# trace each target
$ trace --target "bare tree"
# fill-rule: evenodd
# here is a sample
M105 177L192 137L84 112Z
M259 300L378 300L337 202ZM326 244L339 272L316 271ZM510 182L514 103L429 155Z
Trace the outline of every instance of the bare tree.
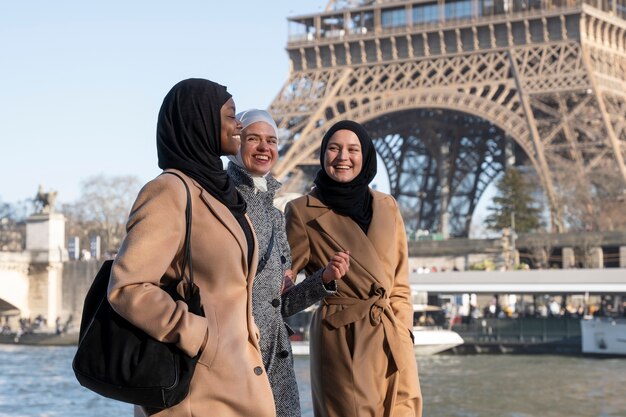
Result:
M626 196L626 185L620 175L618 170L603 166L598 167L587 174L587 184L580 184L577 180L577 176L571 174L571 169L566 166L560 167L556 166L555 171L558 182L558 192L565 222L569 231L603 231L626 230L626 211L624 207Z
M625 208L626 198L626 185L617 170L600 170L598 169L591 174L593 186L593 205L595 209L596 216L595 217L598 230L603 231L626 230L626 212Z
M30 205L30 201L23 201L13 204L0 202L0 251L20 251L24 250L25 244L25 219Z
M62 210L67 219L67 231L69 236L79 236L83 242L89 242L90 237L97 235L101 238L103 251L116 252L125 234L125 225L129 212L141 185L138 179L134 176L116 176L110 177L99 175L83 180L80 198L76 203L63 205Z
M552 244L551 235L544 233L538 233L536 234L532 234L525 236L525 244L531 258L535 267L545 268L549 268L549 258L553 248Z

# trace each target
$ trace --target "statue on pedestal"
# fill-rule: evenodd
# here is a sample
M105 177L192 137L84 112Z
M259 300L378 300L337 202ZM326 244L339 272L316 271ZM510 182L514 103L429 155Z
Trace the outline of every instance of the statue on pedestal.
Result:
M36 213L52 213L54 210L54 204L57 196L57 192L53 191L45 192L42 185L39 185L38 191L34 201Z

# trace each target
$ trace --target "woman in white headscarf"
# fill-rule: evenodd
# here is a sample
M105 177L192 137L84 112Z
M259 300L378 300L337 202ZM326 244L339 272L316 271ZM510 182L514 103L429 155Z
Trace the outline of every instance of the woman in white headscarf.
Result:
M291 259L283 215L273 204L275 193L281 185L269 172L278 159L278 129L270 114L263 110L253 109L239 113L236 117L242 124L241 147L237 155L229 157L228 174L247 204L247 213L250 218L257 236L260 260L252 290L252 311L261 335L260 343L263 360L273 392L278 417L301 416L297 384L293 368L293 360L288 327L282 319L302 310L336 291L335 279L341 279L340 266L347 262L347 256L340 254L324 268L283 293L283 281L291 283L291 271Z

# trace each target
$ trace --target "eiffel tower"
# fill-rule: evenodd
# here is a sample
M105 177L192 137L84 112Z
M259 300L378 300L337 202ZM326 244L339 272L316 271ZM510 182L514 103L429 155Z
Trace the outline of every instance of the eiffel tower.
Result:
M399 201L407 228L437 231L446 236L468 236L472 215L483 192L492 180L513 164L531 166L550 206L552 230L563 230L561 192L574 182L588 194L593 191L592 173L611 173L626 185L626 0L372 0L330 1L324 12L289 18L288 53L291 67L289 77L269 108L281 130L281 161L275 166L275 176L285 183L285 192L305 192L318 168L319 145L324 132L339 119L351 119L360 122L370 131L388 174L391 194Z

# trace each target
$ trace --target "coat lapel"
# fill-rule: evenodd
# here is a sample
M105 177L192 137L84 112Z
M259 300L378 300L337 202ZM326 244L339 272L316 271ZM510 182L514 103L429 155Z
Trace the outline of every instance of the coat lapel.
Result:
M252 262L253 267L251 268L247 265L248 247L244 233L241 227L235 218L226 206L225 206L212 196L201 187L199 187L201 190L200 196L205 203L214 214L220 221L230 232L234 236L240 247L242 252L242 264L244 267L244 272L249 280L256 272L256 265L258 262L258 256L257 251L253 251ZM253 232L254 242L254 247L257 247L256 235ZM252 231L254 230L247 216L246 214L246 219Z
M338 215L334 213L315 196L309 195L309 206L316 207L323 207L328 209L314 220L324 232L343 250L349 250L351 255L351 261L358 264L376 281L384 285L385 275L380 255L384 253L389 244L387 236L392 231L382 215L377 213L375 204L373 208L373 218L367 236L353 220L346 216ZM380 242L372 241L379 238Z
M395 236L396 218L393 212L390 212L386 201L387 197L384 193L373 192L373 216L369 227L367 237L381 258L388 252L389 248L394 246L393 243Z

